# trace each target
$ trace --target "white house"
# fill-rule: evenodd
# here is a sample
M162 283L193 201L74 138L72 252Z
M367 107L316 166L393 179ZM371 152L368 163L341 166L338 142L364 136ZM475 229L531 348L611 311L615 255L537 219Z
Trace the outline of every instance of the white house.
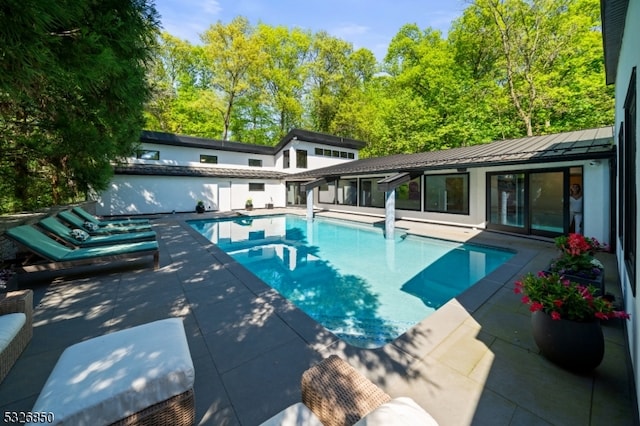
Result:
M633 368L636 390L640 385L640 303L638 299L638 268L637 257L640 234L637 227L638 219L638 179L637 166L640 154L637 149L638 131L637 127L638 115L637 105L638 89L638 66L640 62L640 0L601 0L601 10L607 84L615 84L615 139L617 143L617 170L616 189L618 196L616 206L617 230L614 237L619 271L626 310L632 315L627 328L630 357Z
M437 223L552 237L576 231L574 216L571 211L570 190L571 185L579 185L583 191L582 227L576 230L609 244L613 233L612 202L615 194L612 190L615 150L612 127L606 127L558 134L499 141L488 144L437 151L364 159L318 169L310 169L293 176L298 179L306 178L312 181L304 187L313 192L314 205L322 209L376 215L393 220L397 218L427 221Z
M358 150L365 146L364 142L294 128L274 147L199 138L154 132L143 132L136 155L115 167L115 174L107 190L97 195L96 212L101 215L127 215L194 211L197 201L202 200L207 210L226 211L243 208L249 198L257 209L271 205L278 207L299 204L305 201L300 195L300 182L288 177L304 170L329 166L358 159Z
M576 184L583 189L583 206L590 206L583 215L578 231L610 244L614 223L611 212L614 194L612 177L615 153L612 127L501 141L488 144L437 151L364 159L358 159L358 152L365 142L294 129L275 147L203 139L162 133L143 132L137 156L117 166L109 189L98 197L97 213L103 215L122 215L194 211L197 200L203 200L208 210L226 211L243 209L247 199L251 198L255 208L309 205L316 208L381 216L391 223L397 218L553 237L576 230L570 206L569 187Z

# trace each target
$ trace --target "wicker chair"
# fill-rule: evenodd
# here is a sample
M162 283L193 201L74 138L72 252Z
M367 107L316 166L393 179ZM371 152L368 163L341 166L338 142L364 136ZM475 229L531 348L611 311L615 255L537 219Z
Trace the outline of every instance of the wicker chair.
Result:
M26 317L26 321L17 334L0 354L0 382L2 382L10 370L31 339L33 332L32 326L33 320L33 294L32 290L19 290L0 294L0 315L15 313L24 313Z
M304 372L301 379L302 395L302 401L320 420L326 426L351 426L367 414L386 402L391 401L391 397L336 355L332 355Z

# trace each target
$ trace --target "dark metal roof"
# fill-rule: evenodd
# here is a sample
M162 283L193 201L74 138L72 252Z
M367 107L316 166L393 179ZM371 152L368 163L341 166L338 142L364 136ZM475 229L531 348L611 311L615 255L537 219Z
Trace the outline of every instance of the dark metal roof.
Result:
M338 147L355 149L359 150L367 145L364 141L354 140L326 134L298 129L293 129L286 134L276 146L259 145L237 142L202 138L168 133L149 131L143 131L140 138L141 142L153 143L157 144L184 147L198 148L268 155L273 155L283 149L286 144L295 139L315 143Z
M600 0L601 9L602 31L605 63L606 77L606 84L615 84L619 55L624 32L627 11L629 0Z
M114 174L125 175L143 175L166 176L182 176L199 177L222 178L270 179L283 179L287 174L275 171L259 169L236 169L212 167L198 167L178 166L160 165L138 164L123 164L114 166Z
M288 179L293 180L377 173L387 173L405 171L422 171L432 169L464 168L539 163L546 163L562 161L607 158L614 155L613 134L612 127L593 129L499 141L487 144L412 154L401 154L381 157L362 159L338 165L308 171L288 176Z

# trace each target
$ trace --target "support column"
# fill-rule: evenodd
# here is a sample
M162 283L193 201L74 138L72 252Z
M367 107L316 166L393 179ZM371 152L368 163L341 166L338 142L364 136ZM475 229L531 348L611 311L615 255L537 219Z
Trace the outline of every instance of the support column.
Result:
M308 221L312 221L314 216L313 205L313 189L307 189L306 192L306 198L307 210L306 217Z
M395 188L385 192L386 201L385 199L385 235L386 239L394 239L395 219Z

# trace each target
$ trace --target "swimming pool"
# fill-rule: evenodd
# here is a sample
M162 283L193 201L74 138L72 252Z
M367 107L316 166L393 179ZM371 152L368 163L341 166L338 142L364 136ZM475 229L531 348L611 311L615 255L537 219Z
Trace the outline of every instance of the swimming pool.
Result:
M317 218L311 222L295 215L276 215L214 220L198 220L188 222L192 227L326 328L351 345L367 348L379 347L393 340L501 265L513 256L514 252L481 246L410 235L398 229L393 239L385 239L381 228L355 222Z

